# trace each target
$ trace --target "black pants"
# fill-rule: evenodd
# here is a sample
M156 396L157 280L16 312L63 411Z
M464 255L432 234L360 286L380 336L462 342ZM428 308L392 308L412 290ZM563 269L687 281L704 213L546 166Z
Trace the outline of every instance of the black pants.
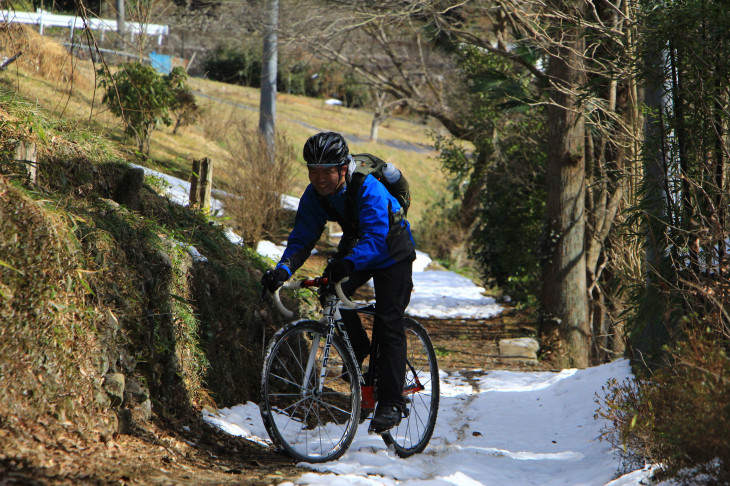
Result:
M355 271L343 286L344 293L350 297L357 288L364 284L372 277L376 296L375 313L373 328L374 338L378 346L376 367L378 379L377 392L379 403L397 406L402 409L406 405L402 393L405 375L407 344L403 321L405 309L409 303L413 287L412 274L412 259L408 259L386 268L370 271ZM363 328L359 316L355 311L341 310L342 318L359 362L363 361L367 355L370 344L367 334Z

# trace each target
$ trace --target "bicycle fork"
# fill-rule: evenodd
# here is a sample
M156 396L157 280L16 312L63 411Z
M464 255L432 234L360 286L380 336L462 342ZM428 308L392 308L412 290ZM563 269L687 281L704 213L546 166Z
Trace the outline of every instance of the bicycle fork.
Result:
M326 321L326 332L324 348L321 359L320 373L318 381L313 388L312 393L319 396L322 393L329 363L329 356L336 328L344 340L349 354L355 364L356 361L355 353L337 307L338 298L336 295L326 296L324 309L324 313ZM306 385L311 378L315 368L321 335L315 334L312 341L312 345L305 370L301 390L302 397L308 394ZM358 380L362 386L366 386L360 368L356 367L358 374Z

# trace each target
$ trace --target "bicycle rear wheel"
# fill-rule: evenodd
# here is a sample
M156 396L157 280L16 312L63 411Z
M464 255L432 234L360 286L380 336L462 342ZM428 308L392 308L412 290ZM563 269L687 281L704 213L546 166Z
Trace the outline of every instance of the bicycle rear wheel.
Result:
M404 385L404 395L407 405L407 416L403 418L400 424L382 436L386 444L393 446L399 457L407 457L423 451L429 442L434 430L437 417L440 391L438 369L435 353L428 334L421 324L410 318L406 318L404 323L407 339L407 358L406 375Z
M314 463L330 461L338 458L347 450L353 439L359 422L360 406L360 385L357 380L344 381L343 368L352 376L357 376L355 364L347 351L344 342L338 335L334 335L327 359L327 369L321 394L316 390L325 357L326 328L322 323L304 320L288 324L274 335L268 347L263 367L261 384L260 409L263 421L269 435L274 444L295 460Z

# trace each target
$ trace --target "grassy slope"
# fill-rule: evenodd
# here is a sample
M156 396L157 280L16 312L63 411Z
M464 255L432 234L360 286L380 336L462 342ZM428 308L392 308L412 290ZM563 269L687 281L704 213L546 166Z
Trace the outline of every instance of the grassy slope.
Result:
M83 96L70 96L64 106L57 86L79 74L58 69L52 54L43 54L27 35L13 42L24 41L24 63L0 82L0 382L0 478L6 466L39 465L47 448L64 448L70 436L77 449L102 447L118 431L129 432L148 423L149 404L158 418L199 417L199 408L208 404L228 405L255 398L262 353L261 344L282 321L268 303L258 303L260 275L267 264L252 250L229 243L221 226L200 213L175 205L158 195L151 180L142 187L138 207L133 211L115 203L116 191L136 154L127 146L100 134L104 114L89 121L80 117L66 122L55 115L65 107L66 115L83 106ZM23 163L14 159L18 142L33 143L37 148L38 185L25 181ZM104 388L110 374L124 375L127 385L123 401L115 402ZM182 243L195 246L208 260L203 263L194 263ZM35 69L41 59L54 69Z
M307 183L300 147L310 135L320 130L334 130L358 137L350 142L352 152L370 152L398 165L409 178L414 203L410 213L410 218L415 225L423 215L428 202L433 201L444 191L445 181L434 152L430 148L432 127L397 118L389 119L380 127L379 138L383 143L360 142L369 138L371 115L369 111L327 106L322 100L279 93L277 100L277 128L295 148L300 163L295 164L297 182L292 193L298 197ZM22 95L55 115L104 133L121 143L127 143L119 119L109 114L100 102L103 93L95 91L94 66L91 62L70 59L60 46L26 28L22 35L8 36L0 44L7 52L25 49L14 70L4 72L4 78ZM215 183L224 185L230 171L235 169L225 148L225 136L243 122L255 128L258 123L259 90L195 78L190 80L192 89L206 96L198 96L198 104L204 108L204 115L195 125L181 128L174 136L171 127L160 127L153 135L150 160L146 164L185 179L189 176L192 159L208 156L216 162ZM422 148L422 152L393 147L389 142L405 142Z

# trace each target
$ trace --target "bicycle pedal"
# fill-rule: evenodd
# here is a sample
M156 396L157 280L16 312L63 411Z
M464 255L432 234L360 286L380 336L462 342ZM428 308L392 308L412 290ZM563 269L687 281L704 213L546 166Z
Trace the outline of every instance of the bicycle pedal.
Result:
M381 432L377 432L372 429L369 426L368 431L368 435L381 435L381 436L387 432L388 431Z
M372 416L373 411L374 413L374 409L361 409L360 417L359 420L359 424L365 423L363 422Z

